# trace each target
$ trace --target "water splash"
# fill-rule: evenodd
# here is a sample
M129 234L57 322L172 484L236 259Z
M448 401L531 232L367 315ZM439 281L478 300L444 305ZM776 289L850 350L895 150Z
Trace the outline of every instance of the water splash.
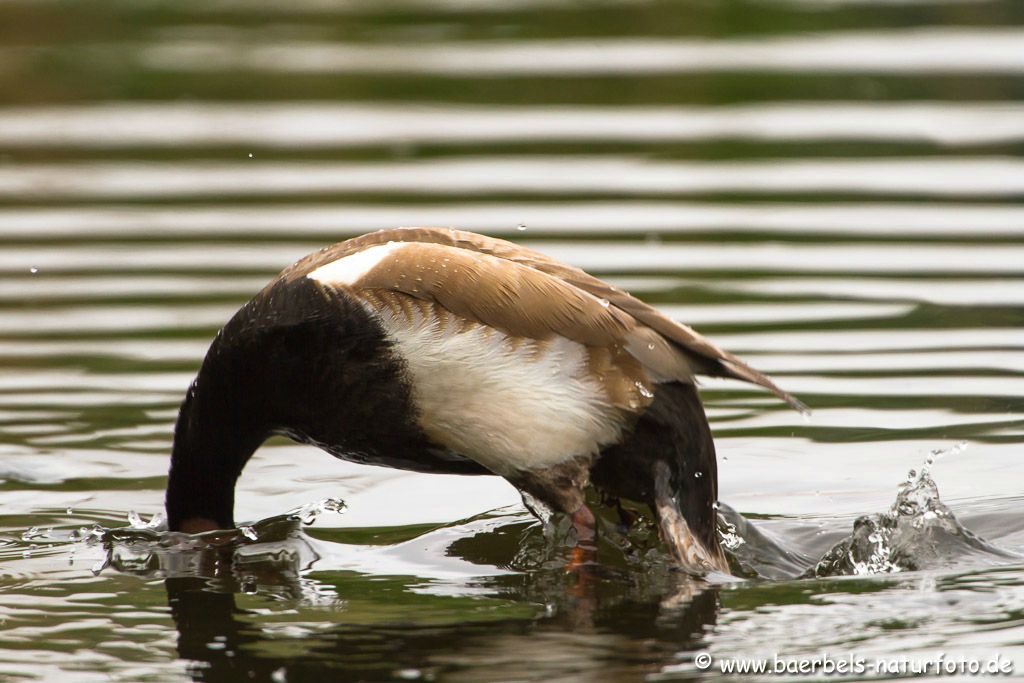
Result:
M98 524L95 524L90 527L83 526L69 531L67 541L79 543L93 543L102 541L108 531L108 529Z
M634 383L638 391L642 397L650 399L654 397L654 393L643 383L639 381Z
M791 579L801 574L813 559L795 551L782 539L776 537L767 527L757 526L728 505L719 501L715 508L718 514L717 532L733 574L740 577L776 580Z
M736 526L723 518L719 518L718 533L723 549L730 552L735 551L746 542L737 532Z
M347 505L343 499L337 498L328 498L309 503L288 512L286 516L297 519L306 525L310 525L314 523L320 514L327 512L331 513L342 514L347 510Z
M804 576L812 577L883 574L943 567L947 568L966 561L976 564L1001 562L1014 556L993 546L961 525L953 513L940 499L938 488L930 473L937 457L964 451L966 444L960 443L950 449L932 451L918 472L912 469L904 482L899 485L896 499L888 511L879 514L862 516L855 521L852 534L832 547Z
M920 468L911 470L898 486L894 502L885 512L860 516L854 523L852 532L824 549L815 539L827 533L834 540L838 535L824 529L824 522L810 527L783 522L776 525L753 523L725 504L718 504L718 534L734 575L771 580L852 575L881 575L918 570L1001 565L1021 558L989 543L964 527L940 498L938 488L932 476L932 469L940 458L963 452L968 444L961 442L950 448L930 451Z
M129 510L126 517L130 529L146 530L153 531L167 531L166 517L163 511L158 512L153 515L147 523L135 510Z

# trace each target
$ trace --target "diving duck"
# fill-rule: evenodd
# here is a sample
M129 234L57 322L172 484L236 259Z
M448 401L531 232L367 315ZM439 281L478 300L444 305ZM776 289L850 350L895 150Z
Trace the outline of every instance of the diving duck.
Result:
M165 503L170 530L196 533L233 527L235 483L251 455L270 435L283 435L349 461L427 473L501 476L513 485L534 514L551 511L568 515L577 538L574 563L593 554L597 523L583 496L591 484L608 502L625 499L649 506L658 520L660 534L677 561L690 572L729 571L716 531L717 470L714 443L695 385L695 375L735 378L763 386L800 411L803 405L741 360L627 293L583 271L513 243L465 231L440 228L402 228L371 233L324 248L285 269L227 322L216 336L182 405L176 425Z

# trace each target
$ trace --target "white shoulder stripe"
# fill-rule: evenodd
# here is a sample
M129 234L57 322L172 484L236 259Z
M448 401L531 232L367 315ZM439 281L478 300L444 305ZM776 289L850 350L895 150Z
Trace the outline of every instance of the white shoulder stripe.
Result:
M321 282L339 285L354 285L389 255L404 247L410 243L393 241L385 244L373 246L324 265L309 273L306 277Z

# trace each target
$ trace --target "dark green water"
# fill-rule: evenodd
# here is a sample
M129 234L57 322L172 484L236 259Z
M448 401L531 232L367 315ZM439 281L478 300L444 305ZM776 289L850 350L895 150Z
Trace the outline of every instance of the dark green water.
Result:
M754 2L326 1L0 0L0 681L270 680L615 681L714 678L720 662L755 657L930 661L939 653L1024 666L1024 330L1024 4L1013 0L765 0ZM548 542L509 486L498 480L417 475L343 464L316 450L275 440L262 449L242 477L236 516L255 523L326 498L345 498L345 514L321 513L312 526L270 521L255 524L256 539L219 552L181 549L145 531L109 532L159 512L176 408L219 325L277 271L312 249L368 230L399 225L451 225L521 241L628 288L771 374L815 409L809 422L751 387L708 380L702 390L718 443L721 500L736 510L735 556L764 578L708 585L671 572L657 548L621 549L607 533L600 576L583 584L560 570L569 552L559 537ZM911 530L876 537L878 557L854 564L858 576L794 579L852 530L856 517L888 511L909 471L936 451L931 473L950 512L981 540L929 531L936 515L909 518ZM894 677L869 669L853 676L762 676L763 680L856 680ZM717 663L699 672L693 658L706 650ZM915 536L902 556L898 533Z

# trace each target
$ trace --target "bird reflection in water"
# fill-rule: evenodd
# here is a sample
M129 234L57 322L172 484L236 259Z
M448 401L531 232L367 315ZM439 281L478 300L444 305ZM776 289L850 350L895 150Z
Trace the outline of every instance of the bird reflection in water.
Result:
M664 565L645 574L603 565L585 573L566 574L557 559L535 560L542 567L480 579L451 591L515 604L514 616L482 617L476 611L462 618L453 613L417 615L416 599L399 598L407 611L368 620L359 614L346 616L346 600L359 595L327 595L302 573L316 558L316 542L294 527L276 529L278 539L251 543L239 539L217 546L158 553L178 638L178 656L191 662L188 670L195 681L287 681L431 679L443 675L444 680L479 680L490 672L511 680L544 680L585 674L587 680L610 681L638 678L680 661L680 653L699 649L707 629L716 622L719 606L718 587ZM448 554L476 564L503 566L522 561L530 546L547 547L533 525L511 524L460 539L449 547ZM240 608L236 595L257 592L282 600L282 611L290 616L290 633L270 610ZM307 630L287 605L301 609L338 609L336 624L324 629L322 615L315 630ZM356 593L383 577L366 577L351 585ZM528 541L526 551L506 543L510 534ZM432 585L434 594L444 594L444 584Z

